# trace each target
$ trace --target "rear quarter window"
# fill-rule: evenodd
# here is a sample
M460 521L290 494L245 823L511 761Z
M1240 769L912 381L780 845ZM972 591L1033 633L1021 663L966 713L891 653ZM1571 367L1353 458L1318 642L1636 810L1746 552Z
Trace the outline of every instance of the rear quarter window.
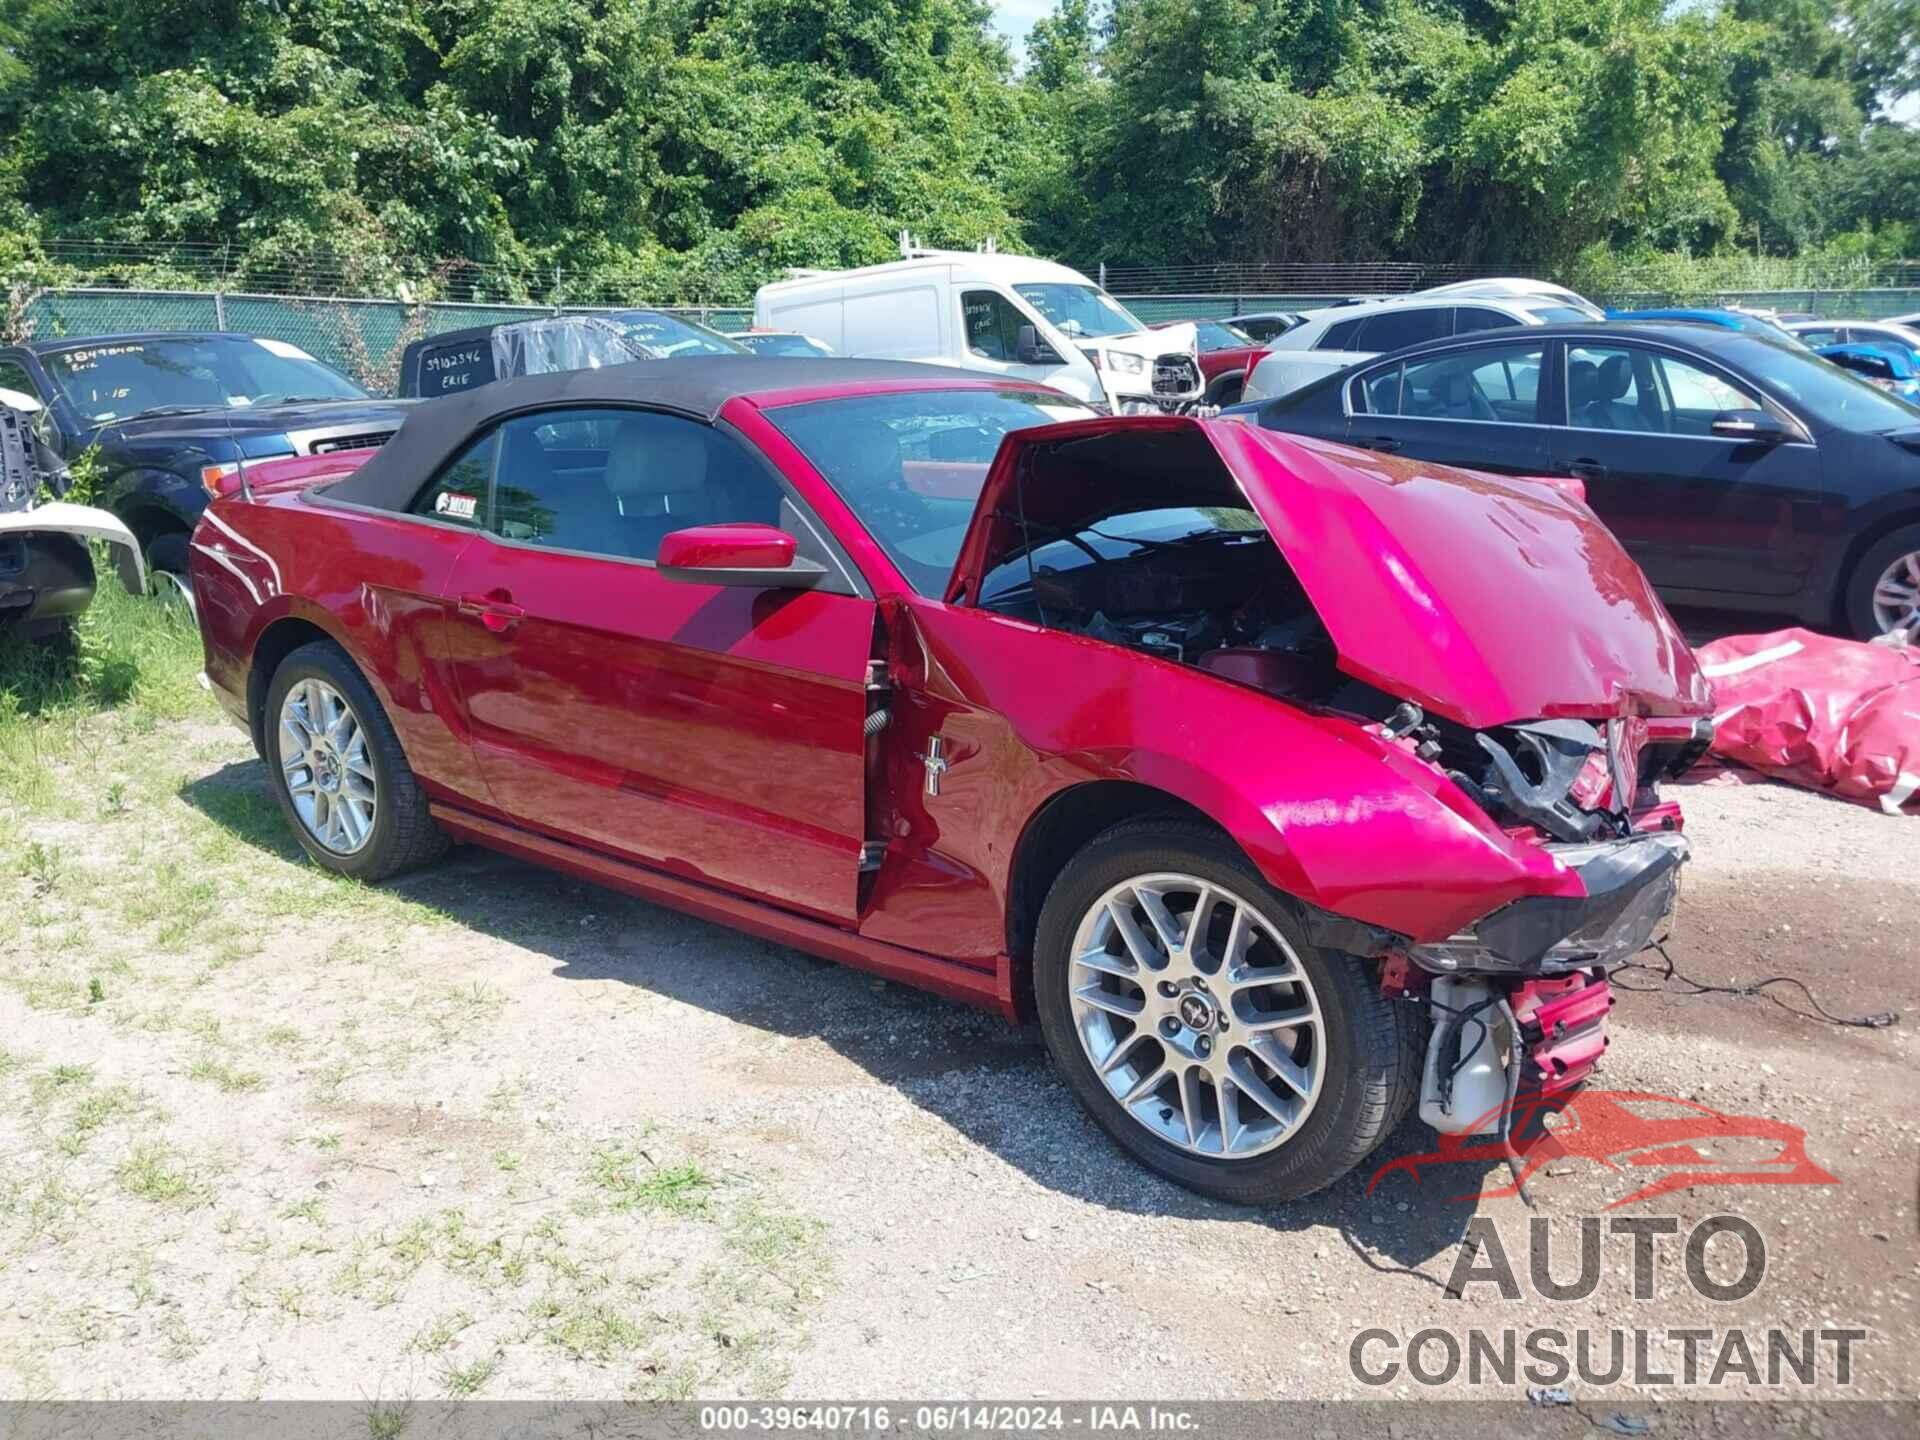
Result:
M496 379L491 344L483 337L452 345L426 347L421 351L417 383L419 395L430 398L460 392Z

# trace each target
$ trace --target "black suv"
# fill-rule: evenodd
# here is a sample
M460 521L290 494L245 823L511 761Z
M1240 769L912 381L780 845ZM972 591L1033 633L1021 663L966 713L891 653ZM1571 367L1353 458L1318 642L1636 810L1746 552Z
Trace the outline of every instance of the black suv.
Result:
M34 342L0 349L0 401L39 412L42 435L68 464L92 449L106 469L93 501L117 515L139 538L156 588L172 585L186 596L187 540L214 487L237 462L381 445L398 427L409 402L376 400L360 387L288 342L233 333L156 332Z

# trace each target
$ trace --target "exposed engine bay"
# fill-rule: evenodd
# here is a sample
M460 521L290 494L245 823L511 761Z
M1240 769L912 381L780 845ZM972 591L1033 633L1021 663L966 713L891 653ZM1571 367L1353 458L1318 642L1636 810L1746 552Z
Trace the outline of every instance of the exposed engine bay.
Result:
M1650 736L1643 721L1617 720L1602 726L1575 719L1543 720L1474 731L1343 674L1333 641L1288 563L1251 509L1227 507L1174 507L1106 516L1069 532L1028 526L1028 542L983 578L983 607L1199 668L1308 708L1332 710L1374 724L1444 770L1496 820L1533 826L1553 842L1586 843L1626 836L1642 792L1663 774L1678 773L1702 754L1711 734L1687 724L1679 735Z

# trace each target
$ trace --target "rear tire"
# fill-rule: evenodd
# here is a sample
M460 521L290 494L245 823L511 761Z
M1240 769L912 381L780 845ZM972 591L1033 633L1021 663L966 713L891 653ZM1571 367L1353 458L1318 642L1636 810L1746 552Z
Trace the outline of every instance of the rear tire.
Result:
M1078 1100L1116 1142L1151 1169L1193 1191L1233 1203L1263 1206L1297 1199L1330 1185L1372 1152L1407 1114L1418 1092L1420 1021L1416 1008L1384 998L1366 961L1309 944L1293 902L1270 886L1226 836L1208 826L1171 817L1127 822L1098 836L1067 864L1046 899L1035 940L1036 1009L1048 1049ZM1237 982L1228 977L1234 918L1212 915L1211 941L1160 948L1160 969L1141 969L1142 985L1107 968L1134 950L1123 926L1103 921L1119 895L1124 910L1136 881L1175 896L1182 886L1247 911L1255 938L1241 946ZM1137 993L1144 1008L1139 1024L1123 1017L1111 1027L1085 1000L1090 979L1105 1000ZM1303 1089L1288 1091L1263 1058L1271 1040ZM1162 1063L1174 1067L1170 1080L1129 1105L1126 1092L1141 1084ZM1181 929L1205 901L1174 898L1161 907ZM1260 989L1239 988L1255 973L1297 976ZM1264 1085L1264 1100L1295 1106L1291 1123L1256 1100ZM1154 947L1143 901L1133 925ZM1302 1017L1297 1030L1271 1024L1282 1011ZM1214 952L1190 969L1177 951ZM1089 946L1102 929L1115 938ZM1101 1066L1092 1054L1111 1043Z
M1906 526L1881 538L1861 556L1848 580L1844 615L1849 628L1856 637L1867 641L1896 628L1920 628L1920 525ZM1906 607L1904 621L1896 613L1903 603ZM1893 614L1894 624L1885 623L1889 614Z
M311 859L322 867L369 883L435 861L449 848L448 838L431 819L426 798L408 764L387 715L361 673L340 647L328 640L301 646L287 655L273 675L259 722L273 790L290 827ZM329 757L313 760L314 747L296 748L305 734L312 734ZM369 819L362 829L357 818L364 813ZM296 713L307 718L288 721Z

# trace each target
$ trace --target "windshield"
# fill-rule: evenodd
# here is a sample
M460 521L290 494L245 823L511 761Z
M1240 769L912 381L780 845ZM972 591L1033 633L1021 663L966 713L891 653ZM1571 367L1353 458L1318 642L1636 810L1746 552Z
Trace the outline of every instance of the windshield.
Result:
M1911 428L1920 423L1920 408L1801 348L1790 350L1775 348L1753 364L1754 373L1798 403L1826 426L1855 431L1879 432Z
M1196 323L1196 336L1198 349L1202 353L1210 353L1217 350L1250 346L1254 343L1250 336L1223 322L1203 320Z
M1016 285L1016 292L1064 334L1070 337L1103 337L1139 331L1146 327L1109 296L1092 285L1061 283Z
M757 354L779 356L824 357L834 354L830 348L805 336L796 334L749 334L738 336L738 342Z
M634 310L614 312L605 317L631 343L641 347L653 358L672 358L693 355L715 355L747 353L741 345L711 329L660 312Z
M275 340L236 336L113 342L58 351L42 356L43 365L67 401L91 424L127 419L150 409L224 410L301 400L368 399L367 392L293 345Z
M767 412L772 422L824 477L919 593L936 597L944 592L991 462L1003 437L1010 431L1092 416L1093 412L1055 393L1023 390L957 390L840 398L778 408Z

